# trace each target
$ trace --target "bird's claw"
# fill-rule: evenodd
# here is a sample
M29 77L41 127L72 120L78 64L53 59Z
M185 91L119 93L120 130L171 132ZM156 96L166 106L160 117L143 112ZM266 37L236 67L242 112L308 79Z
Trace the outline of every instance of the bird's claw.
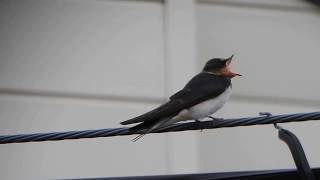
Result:
M206 116L209 118L213 121L217 121L224 120L223 118L217 118L210 116Z
M193 120L198 123L202 122L198 119ZM200 129L200 132L203 132L203 129Z

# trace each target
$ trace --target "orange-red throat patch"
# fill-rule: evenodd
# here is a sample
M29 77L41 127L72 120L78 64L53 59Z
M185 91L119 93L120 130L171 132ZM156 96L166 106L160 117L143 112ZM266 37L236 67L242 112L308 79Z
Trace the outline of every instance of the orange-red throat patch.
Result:
M231 56L231 57L227 59L225 64L224 68L221 69L219 73L224 76L227 77L232 78L236 76L243 76L237 73L235 73L230 70L230 66L231 62L233 56Z

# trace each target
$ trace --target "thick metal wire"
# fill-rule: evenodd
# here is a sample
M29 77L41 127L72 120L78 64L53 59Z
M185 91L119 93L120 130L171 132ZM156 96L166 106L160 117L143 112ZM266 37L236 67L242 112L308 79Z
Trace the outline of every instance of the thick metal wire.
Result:
M193 122L177 123L157 130L150 133L178 132L176 131L211 129L228 127L245 126L280 123L295 122L314 120L320 120L320 112L312 112L310 113L300 113L294 114L276 115L272 115L269 113L260 113L260 116L256 117L239 118L229 119L221 119L210 121ZM50 141L73 139L92 138L103 137L122 136L126 135L139 134L136 132L130 132L127 128L113 128L93 130L72 131L60 132L41 133L31 134L7 135L0 136L0 144L19 143L29 142Z

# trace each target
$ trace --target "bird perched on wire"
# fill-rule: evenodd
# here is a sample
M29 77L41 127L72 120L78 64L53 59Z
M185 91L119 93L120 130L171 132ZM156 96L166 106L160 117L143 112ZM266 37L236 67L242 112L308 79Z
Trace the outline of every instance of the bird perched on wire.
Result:
M221 58L215 58L208 61L201 72L192 78L185 86L185 87L170 97L169 101L150 111L137 117L136 117L120 123L124 125L136 123L141 123L128 129L130 130L128 131L142 133L132 140L135 141L152 131L180 121L191 120L200 121L198 120L207 117L214 119L211 115L221 108L229 98L232 88L231 79L236 76L242 76L239 74L235 73L230 70L230 66L233 56L225 59Z

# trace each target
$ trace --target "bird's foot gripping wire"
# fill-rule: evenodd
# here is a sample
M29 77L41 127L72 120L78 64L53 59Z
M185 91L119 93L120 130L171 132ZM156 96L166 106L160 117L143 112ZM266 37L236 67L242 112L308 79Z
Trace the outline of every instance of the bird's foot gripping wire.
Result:
M198 119L193 120L197 123L198 123L202 122ZM203 129L200 129L200 132L203 132Z
M209 116L207 117L214 121L215 120L219 120L219 119L212 116Z
M214 122L224 121L223 120L225 119L223 118L218 118L211 116L206 116L209 118Z

